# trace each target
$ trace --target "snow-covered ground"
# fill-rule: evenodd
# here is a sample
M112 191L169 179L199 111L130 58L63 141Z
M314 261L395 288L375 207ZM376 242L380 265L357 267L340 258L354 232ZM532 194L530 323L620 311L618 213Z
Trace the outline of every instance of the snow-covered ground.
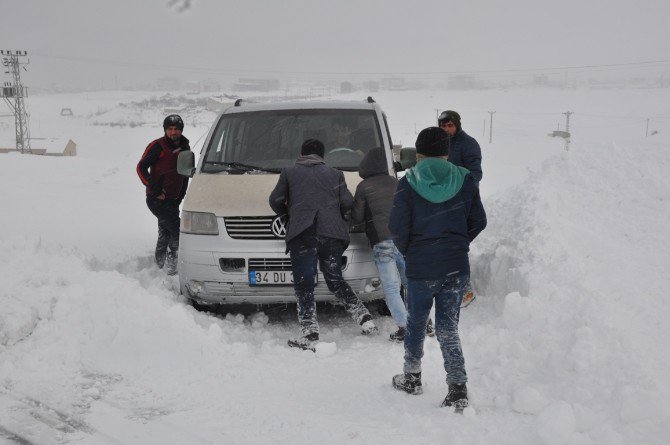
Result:
M325 308L320 318L323 341L316 354L288 349L286 339L298 332L294 306L241 314L214 315L195 311L178 293L176 281L154 267L151 258L156 233L155 220L147 210L135 166L148 141L161 135L162 109L135 110L118 105L149 98L153 93L110 92L32 97L28 102L32 128L35 148L42 142L75 140L77 157L45 157L0 153L0 443L163 444L246 443L665 444L670 436L670 356L665 348L669 338L670 236L670 90L557 91L551 90L382 92L374 95L387 113L395 143L412 146L418 130L435 123L436 108L461 111L464 129L479 140L484 154L482 193L490 224L472 246L471 260L479 299L461 313L461 328L472 406L461 417L438 407L447 390L437 341L428 338L424 362L424 395L411 396L392 390L390 378L402 369L403 347L386 339L394 327L390 317L378 317L383 335L365 338L341 310ZM187 116L185 133L198 151L213 114L201 111ZM546 135L565 123L565 111L571 111L572 146ZM0 126L0 146L13 146L13 122ZM493 144L482 133L490 111L495 111ZM647 117L658 133L645 138ZM63 107L72 108L74 117L59 116ZM136 126L104 125L131 122ZM346 96L359 100L368 94Z

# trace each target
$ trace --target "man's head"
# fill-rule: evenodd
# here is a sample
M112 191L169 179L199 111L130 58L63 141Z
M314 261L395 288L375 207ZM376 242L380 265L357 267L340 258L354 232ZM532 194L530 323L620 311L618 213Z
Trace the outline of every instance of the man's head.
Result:
M182 119L179 115L173 114L166 117L163 122L163 126L165 133L167 137L174 141L178 141L180 138L184 127L184 123Z
M421 131L418 136L415 145L417 155L421 155L427 157L431 157L448 156L449 141L447 133L438 127L430 127Z
M308 139L303 142L301 149L301 155L305 156L315 154L323 158L324 156L325 148L323 143L317 139Z
M461 118L459 114L455 111L451 110L447 110L442 112L438 118L438 126L448 133L452 137L457 131L461 129Z
M350 120L345 117L336 117L332 123L332 131L334 143L334 147L348 147L350 144L350 136L353 129L353 125Z

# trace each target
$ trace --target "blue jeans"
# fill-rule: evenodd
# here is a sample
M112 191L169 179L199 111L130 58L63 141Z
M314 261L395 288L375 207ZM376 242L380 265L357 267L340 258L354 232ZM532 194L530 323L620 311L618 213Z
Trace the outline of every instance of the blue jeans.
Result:
M403 257L396 247L392 240L386 240L378 243L373 246L373 252L374 260L379 272L387 306L395 322L398 327L406 327L407 323L407 310L402 299L400 285L402 284L407 290L407 279L405 275L405 262Z
M408 287L408 320L405 338L405 357L404 372L416 373L421 371L421 360L423 356L423 346L426 333L426 326L430 311L435 299L435 332L442 352L448 384L459 384L467 382L467 378L458 330L461 301L469 283L469 274L457 274L444 279L423 281L410 279Z
M310 235L296 240L290 244L290 253L294 283L294 288L297 300L298 318L304 336L319 332L314 294L315 284L315 277L317 273L317 260L329 290L344 304L345 308L355 321L360 324L364 316L370 314L365 306L342 276L342 254L346 247L345 241L333 238Z

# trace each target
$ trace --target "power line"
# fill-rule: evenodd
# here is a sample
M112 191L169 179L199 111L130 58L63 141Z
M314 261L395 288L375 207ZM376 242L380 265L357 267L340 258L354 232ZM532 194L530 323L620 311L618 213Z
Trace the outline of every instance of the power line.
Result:
M38 53L31 53L36 56L73 61L150 69L176 69L186 71L203 72L215 74L238 74L242 73L269 74L331 75L378 75L433 76L477 74L530 73L553 71L561 71L623 69L645 67L645 68L670 65L670 59L652 60L645 61L604 64L574 65L547 67L502 69L470 70L442 71L399 71L395 72L383 71L308 71L274 70L244 69L246 68L228 69L196 68L192 66L172 65L127 61L67 56Z

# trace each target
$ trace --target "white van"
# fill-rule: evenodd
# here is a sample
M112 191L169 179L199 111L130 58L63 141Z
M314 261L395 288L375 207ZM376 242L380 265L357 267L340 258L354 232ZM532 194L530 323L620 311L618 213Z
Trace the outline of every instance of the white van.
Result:
M389 173L394 174L392 143L385 116L378 104L370 98L364 102L326 101L322 102L293 102L262 104L248 104L241 101L221 113L207 136L196 167L192 152L180 153L178 172L192 177L183 203L178 261L178 274L182 294L199 304L222 304L245 303L258 304L295 302L290 257L285 252L285 220L275 215L269 206L268 199L278 180L281 169L294 164L306 139L317 138L326 146L326 163L343 171L348 186L353 195L359 182L358 165L363 155L373 147L383 147L386 153ZM350 245L343 255L343 276L363 301L384 298L380 281L365 232L360 230L351 234ZM336 299L328 290L323 276L319 273L314 297L319 301Z

